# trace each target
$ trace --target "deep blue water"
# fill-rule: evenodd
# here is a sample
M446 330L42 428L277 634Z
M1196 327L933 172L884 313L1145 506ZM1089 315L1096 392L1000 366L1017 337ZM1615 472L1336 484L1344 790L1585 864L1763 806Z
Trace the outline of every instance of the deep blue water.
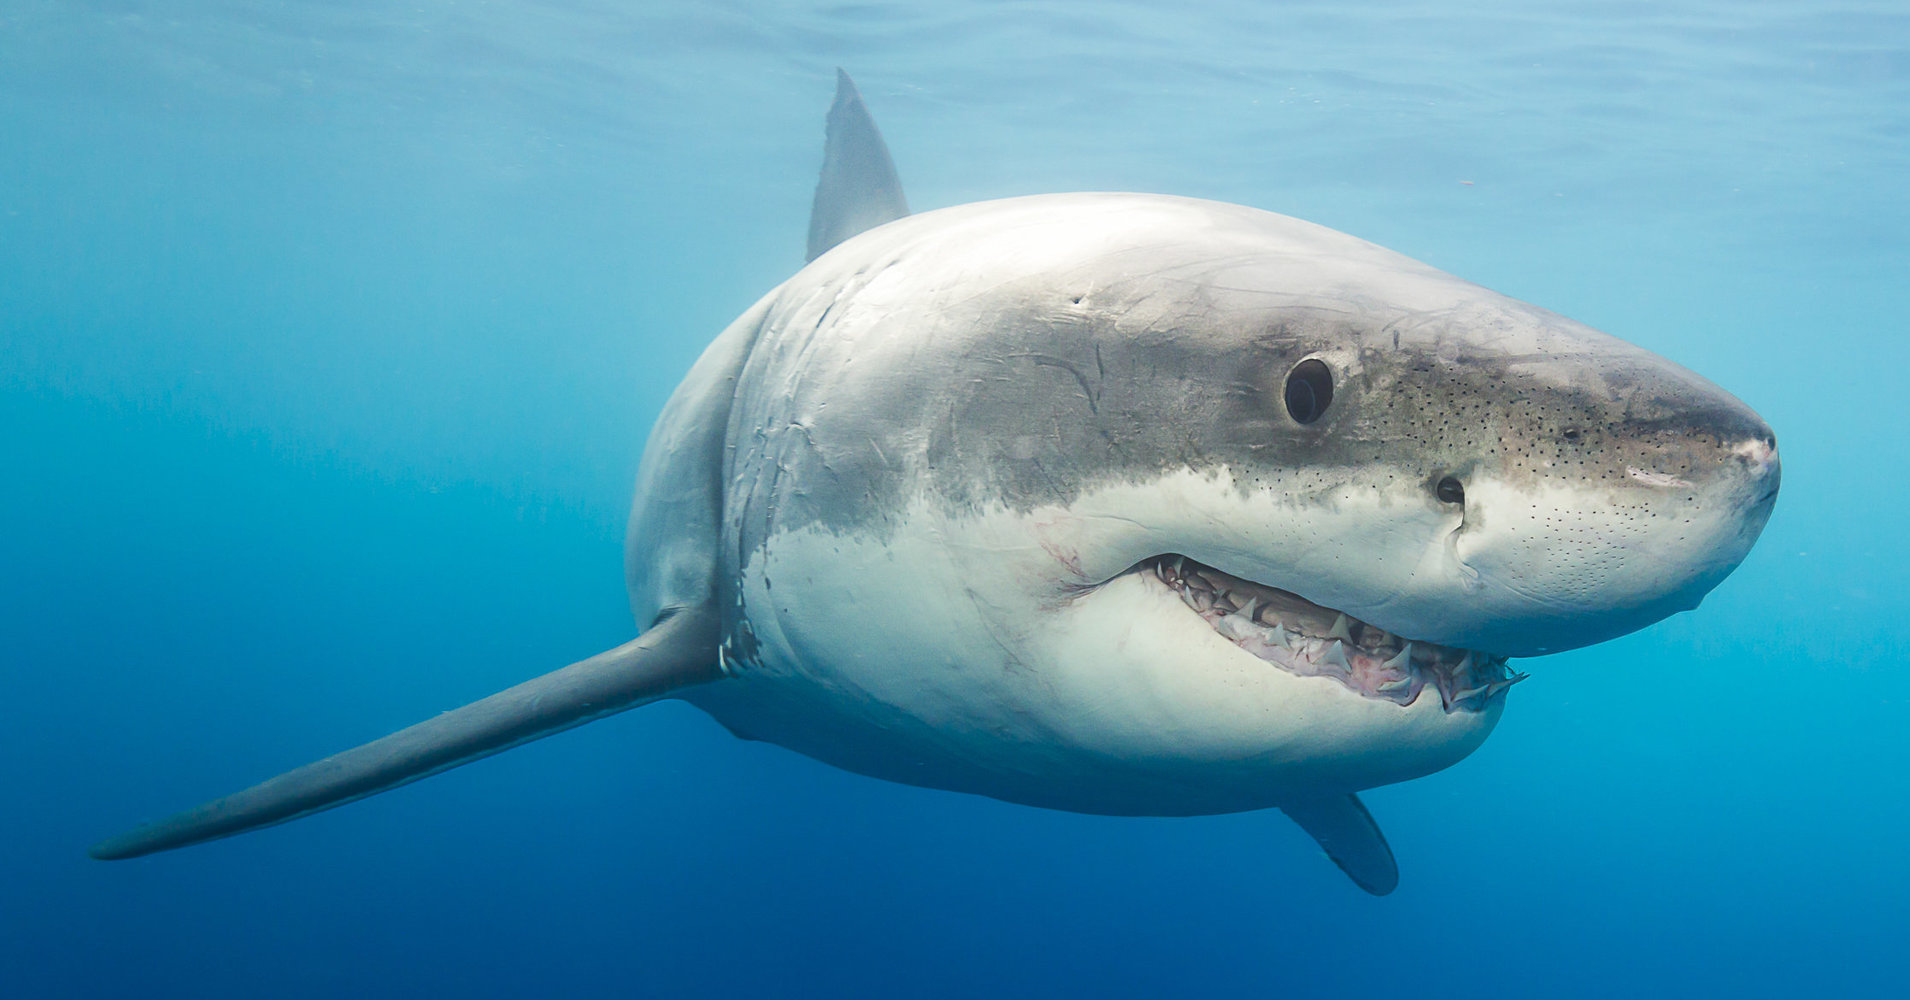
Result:
M1707 2L1214 4L940 3L932 5L0 1L0 775L0 994L23 997L792 995L797 996L1901 996L1901 929L1910 914L1910 745L1905 432L1910 429L1910 12L1899 3ZM1403 885L1384 900L1362 895L1279 815L1159 820L1082 817L879 783L733 738L689 707L654 705L302 823L131 863L93 863L83 851L96 838L364 740L622 641L633 632L620 584L621 523L648 423L708 337L799 264L834 66L850 68L887 134L914 208L1061 189L1133 189L1221 198L1318 220L1605 329L1689 365L1756 406L1780 436L1786 485L1763 542L1701 609L1601 646L1535 662L1486 747L1450 771L1365 795L1400 857Z

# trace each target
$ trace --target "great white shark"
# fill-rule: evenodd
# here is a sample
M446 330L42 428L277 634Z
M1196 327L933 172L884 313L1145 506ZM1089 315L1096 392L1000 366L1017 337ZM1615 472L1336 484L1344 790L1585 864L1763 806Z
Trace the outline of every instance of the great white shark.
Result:
M1517 674L1507 662L1598 643L1693 607L1746 556L1774 507L1780 470L1773 432L1747 405L1694 373L1638 347L1340 232L1254 208L1176 197L1106 192L1022 197L909 214L890 156L854 85L840 73L804 267L719 333L666 405L643 453L626 547L627 585L642 634L634 641L396 733L95 845L96 858L128 858L286 822L662 697L686 699L732 730L865 775L1056 809L1126 815L1191 815L1282 808L1362 887L1382 895L1398 883L1393 855L1356 792L1433 773L1469 755L1494 728Z

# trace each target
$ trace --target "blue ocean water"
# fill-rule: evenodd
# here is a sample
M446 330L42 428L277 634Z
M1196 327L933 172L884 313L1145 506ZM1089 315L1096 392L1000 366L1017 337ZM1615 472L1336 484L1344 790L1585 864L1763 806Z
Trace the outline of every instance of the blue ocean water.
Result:
M1909 473L1899 440L1910 427L1910 11L1896 3L1706 0L1639 2L760 3L196 2L0 1L0 670L0 767L9 801L0 838L0 995L26 997L728 996L1897 996L1910 876L1910 701L1905 698ZM1220 198L1313 219L1598 326L1693 367L1759 409L1782 442L1785 489L1761 544L1700 609L1607 644L1534 662L1485 748L1450 771L1364 795L1398 853L1404 882L1390 898L1365 897L1277 814L1165 820L1089 818L880 783L734 738L687 706L653 705L324 816L134 863L87 860L94 839L372 737L622 641L632 633L619 570L622 523L644 434L666 396L711 335L799 264L835 66L855 73L918 209L1016 193L1119 188Z

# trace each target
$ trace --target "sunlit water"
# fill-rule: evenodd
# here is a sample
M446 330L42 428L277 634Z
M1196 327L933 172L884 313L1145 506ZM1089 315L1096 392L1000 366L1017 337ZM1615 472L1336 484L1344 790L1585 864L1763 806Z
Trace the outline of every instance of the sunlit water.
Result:
M1904 432L1910 428L1910 14L1889 3L1201 4L936 3L932 5L0 2L0 727L0 995L29 996L1164 995L1506 997L1899 995L1910 816ZM1001 195L1076 189L1140 189L1237 201L1321 221L1603 328L1689 365L1757 407L1782 441L1785 490L1761 545L1700 610L1603 646L1536 662L1486 747L1453 770L1365 796L1398 852L1404 883L1385 900L1363 896L1279 815L1140 821L1059 814L869 781L730 735L682 705L656 705L316 819L179 853L110 866L84 858L92 839L414 721L627 638L619 534L643 434L669 391L711 334L799 264L834 66L857 75L918 209Z

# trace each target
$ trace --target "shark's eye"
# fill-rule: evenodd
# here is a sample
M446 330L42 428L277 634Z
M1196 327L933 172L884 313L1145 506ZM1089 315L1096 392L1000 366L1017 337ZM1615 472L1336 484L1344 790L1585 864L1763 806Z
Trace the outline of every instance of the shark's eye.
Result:
M1435 488L1435 494L1438 500L1445 503L1458 504L1464 504L1464 491L1463 484L1456 478L1448 476L1438 481Z
M1287 377L1284 393L1285 405L1292 418L1300 424L1309 424L1320 418L1331 403L1333 390L1331 370L1319 359L1307 359L1295 367Z

